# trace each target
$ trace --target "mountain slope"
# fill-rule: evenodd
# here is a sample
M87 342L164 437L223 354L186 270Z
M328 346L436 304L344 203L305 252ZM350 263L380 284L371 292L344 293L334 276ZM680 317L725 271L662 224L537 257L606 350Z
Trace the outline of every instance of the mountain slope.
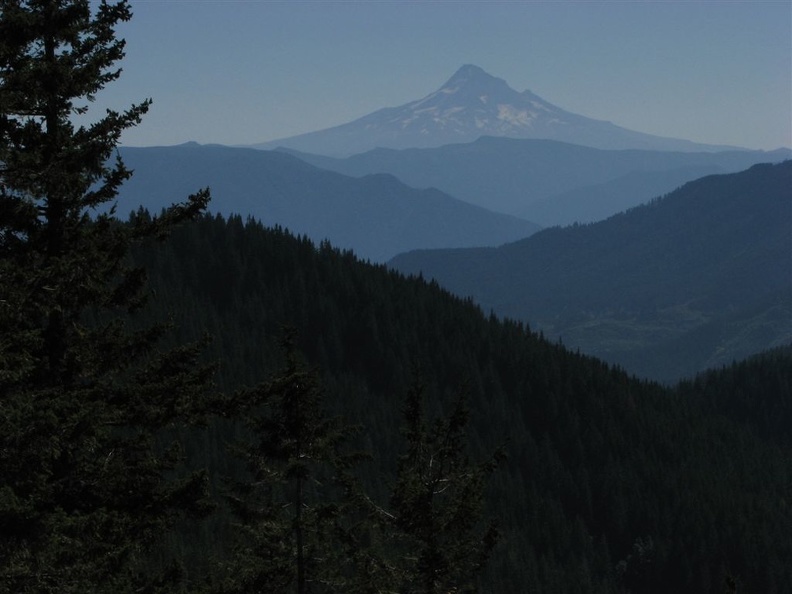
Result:
M696 153L630 150L602 150L553 141L483 137L474 142L429 149L410 149L400 150L380 149L342 159L302 154L295 155L316 166L354 176L376 173L390 173L408 185L418 188L435 187L467 202L534 221L545 226L599 220L673 190L683 183L708 174L736 172L761 162L778 161L792 157L792 151L727 151L715 153Z
M577 354L540 338L518 324L500 320L424 281L404 278L382 266L368 266L326 245L320 247L252 222L205 217L193 224L181 226L164 245L139 246L135 261L149 271L161 317L173 311L177 326L199 338L206 329L214 336L212 351L222 362L221 386L228 390L260 381L278 367L277 341L284 324L299 330L299 343L309 363L321 371L332 411L361 426L361 445L373 454L362 478L374 502L388 509L388 488L403 444L397 422L415 367L419 364L433 410L440 410L464 384L471 406L471 460L505 442L509 457L489 481L489 513L498 518L503 534L480 592L555 592L719 594L729 574L749 592L792 592L789 492L792 481L788 432L792 394L792 357L782 352L685 385L682 392L639 381L592 358ZM217 566L208 560L234 529L219 518L209 528L187 534L184 544L195 551L198 566L205 571ZM187 450L209 458L214 472L233 470L221 448L239 437L228 425L214 426Z
M414 252L397 257L390 263L400 271L431 276L457 294L473 296L484 308L530 322L548 335L563 338L564 344L627 366L629 370L658 379L672 379L792 340L792 235L792 160L778 165L758 165L741 173L706 177L690 183L662 199L593 225L544 230L528 239L494 249Z
M355 154L379 147L393 148L434 147L446 144L470 142L484 135L524 138L550 139L588 146L611 149L631 148L684 151L721 150L729 147L698 144L684 140L660 137L625 129L610 123L571 113L555 106L527 90L521 93L514 90L503 80L490 75L477 66L468 64L463 66L439 89L423 98L401 106L381 109L351 122L327 129L259 144L256 148L272 149L281 146L306 152L339 156Z
M539 228L534 224L459 201L437 190L418 190L407 187L390 175L372 175L357 179L318 169L286 154L218 146L181 145L173 147L127 148L122 150L123 158L136 173L120 192L121 205L142 205L153 212L204 185L211 187L213 197L210 209L217 213L250 215L268 224L280 224L297 233L307 235L318 242L329 238L336 246L354 250L359 256L382 262L402 251L418 248L498 245L528 236Z

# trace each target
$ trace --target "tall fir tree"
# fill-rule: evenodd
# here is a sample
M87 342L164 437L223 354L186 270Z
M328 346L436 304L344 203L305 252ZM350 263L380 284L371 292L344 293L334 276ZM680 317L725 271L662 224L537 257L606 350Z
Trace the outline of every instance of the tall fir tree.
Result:
M97 93L121 74L116 64L124 56L124 42L116 37L115 27L132 16L127 1L93 3L86 0L1 0L0 13L0 592L116 592L172 589L167 578L142 569L145 558L159 535L179 514L206 512L206 476L200 472L181 475L173 471L180 457L178 448L155 448L157 432L199 411L213 370L199 361L201 347L189 344L169 350L160 347L167 325L146 327L129 319L146 303L145 272L128 266L127 251L133 242L152 235L163 236L171 226L204 210L210 194L204 190L155 218L138 217L134 224L121 224L113 215L117 190L130 174L114 151L124 130L138 123L150 104L146 101L121 112L109 111L92 121L88 106Z
M316 372L306 368L300 361L295 346L293 332L287 331L281 343L286 359L284 367L268 381L252 389L245 389L235 395L229 410L247 410L245 418L250 437L236 444L233 449L248 469L250 480L234 482L226 497L237 520L237 541L232 560L227 567L225 582L218 587L225 593L276 592L293 592L297 594L366 591L373 562L367 559L359 538L365 531L366 519L360 504L360 490L352 472L365 455L349 450L349 440L356 429L343 423L339 417L328 416L323 407L323 392Z
M481 462L471 462L467 452L467 427L469 415L464 392L460 392L447 416L431 419L427 416L424 389L420 374L416 374L405 401L403 433L406 440L406 451L399 459L397 478L392 490L390 516L396 542L401 553L401 585L397 591L415 594L436 594L477 592L477 581L500 535L494 522L484 520L484 497L487 477L493 472L504 457L503 447L496 450L492 457Z

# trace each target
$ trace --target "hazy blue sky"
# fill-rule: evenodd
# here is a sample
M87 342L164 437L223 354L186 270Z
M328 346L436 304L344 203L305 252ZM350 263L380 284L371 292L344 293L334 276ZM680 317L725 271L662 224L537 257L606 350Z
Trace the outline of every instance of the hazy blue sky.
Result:
M141 126L124 134L125 145L174 144L192 140L204 143L242 144L260 142L342 124L382 107L400 105L435 91L464 63L476 64L520 91L528 89L564 109L640 131L698 141L768 149L792 145L792 4L789 0L741 2L527 1L480 2L472 1L215 1L131 0L135 16L119 30L128 43L122 78L101 95L97 105L119 108L151 96L155 103Z

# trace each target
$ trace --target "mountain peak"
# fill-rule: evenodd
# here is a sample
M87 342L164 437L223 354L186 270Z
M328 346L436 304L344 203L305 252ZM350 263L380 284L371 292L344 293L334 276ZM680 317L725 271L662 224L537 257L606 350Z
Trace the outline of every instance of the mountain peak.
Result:
M486 80L495 78L478 66L471 64L465 64L459 68L449 80L448 83L453 83L455 84L463 82L467 82L471 80L482 79Z
M472 64L465 64L457 70L447 82L441 87L441 91L465 89L478 90L488 89L491 90L496 89L501 92L507 92L516 93L504 80L491 75L481 68Z
M529 91L517 92L503 79L493 76L475 64L464 64L438 89L420 99L395 107L384 108L341 126L263 144L258 148L273 148L279 145L302 151L337 156L363 152L377 147L394 148L433 147L449 144L471 142L482 136L547 139L600 148L616 149L633 148L675 150L713 150L717 148L674 139L661 138L624 129L607 122L603 122L565 111Z

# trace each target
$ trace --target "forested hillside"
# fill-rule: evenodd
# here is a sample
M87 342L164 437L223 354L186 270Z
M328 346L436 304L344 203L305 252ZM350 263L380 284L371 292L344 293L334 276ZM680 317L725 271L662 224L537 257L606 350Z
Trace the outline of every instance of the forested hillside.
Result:
M405 273L422 273L458 295L470 296L486 310L528 322L569 346L620 364L640 376L669 381L792 341L792 193L792 160L775 165L761 164L739 173L704 177L650 203L597 223L545 230L526 239L494 249L418 251L398 256L390 264Z
M302 352L320 371L331 408L364 429L356 441L373 455L361 478L374 499L385 507L400 447L401 408L418 364L435 411L462 387L469 392L473 453L480 457L505 442L508 459L488 481L488 514L498 518L502 535L481 586L487 592L722 592L731 577L749 592L783 592L792 589L789 494L792 483L789 442L782 419L789 417L792 358L787 350L706 376L672 390L632 378L600 361L573 353L540 337L521 324L485 316L474 304L451 296L436 285L358 262L353 255L235 218L207 217L178 229L165 245L141 247L134 258L149 269L159 311L171 311L186 338L208 331L214 338L209 354L221 362L219 381L226 390L260 381L281 364L276 345L283 325L296 327ZM223 460L222 445L232 437L216 423L205 437L191 443L215 473L240 472ZM219 514L201 539L191 532L189 556L223 553L223 514Z

